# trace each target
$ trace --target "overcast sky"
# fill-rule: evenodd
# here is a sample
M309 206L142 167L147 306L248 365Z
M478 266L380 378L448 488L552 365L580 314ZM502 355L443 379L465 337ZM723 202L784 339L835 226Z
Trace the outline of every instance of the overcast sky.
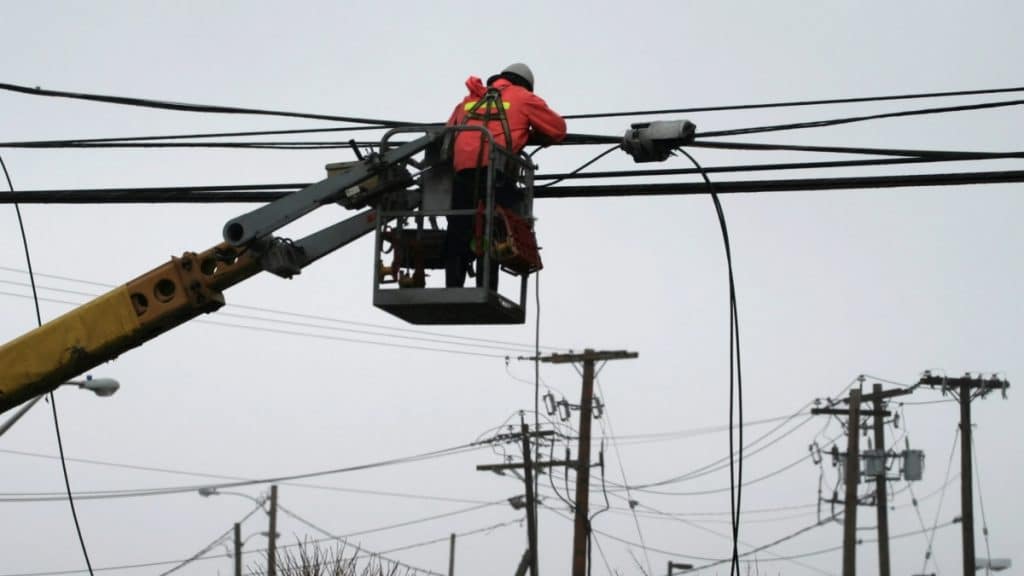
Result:
M415 121L442 121L463 95L467 75L487 76L518 60L534 67L537 93L563 114L755 103L1021 86L1022 7L1016 2L504 2L5 2L0 19L0 83L155 99ZM58 391L60 422L73 490L81 493L176 487L331 470L463 445L499 430L533 407L533 365L514 358L533 346L538 311L532 283L525 326L417 329L371 306L372 241L364 238L287 281L265 274L230 290L222 312L193 321L91 372L121 380L121 392L106 400L69 388ZM742 551L764 545L816 523L818 494L828 499L837 481L835 468L806 459L809 445L846 441L838 422L806 416L810 401L839 394L861 374L911 385L923 370L998 373L1014 382L1021 374L1022 199L1018 184L759 194L725 197L739 302L747 440L771 434L747 452L745 479L758 480L743 491ZM682 476L728 455L728 318L725 258L712 202L702 197L539 200L535 206L545 265L540 278L540 343L551 348L633 349L639 359L609 363L599 375L606 416L594 426L605 439L610 510L595 518L594 574L661 574L669 560L702 564L730 553L727 469L631 494L638 503L635 519L620 488ZM512 446L281 484L280 505L331 534L344 535L494 503L433 520L354 536L349 541L379 552L469 532L458 540L456 574L511 574L527 542L520 512L500 502L523 491L515 477L476 472L474 466L520 455ZM255 205L25 205L22 210L46 320L183 252L216 245L224 222ZM352 158L351 152L182 149L33 150L4 147L0 151L18 190L310 182L323 178L325 163ZM85 566L66 500L39 501L64 489L50 407L40 403L0 441L0 575L81 573ZM186 493L77 501L79 520L94 568L160 563L110 574L159 574L204 548L254 507L237 494L208 498ZM926 572L959 572L960 526L942 527L959 514L957 407L925 389L908 398L892 442L926 450L925 480L893 483L892 535L938 526ZM0 141L326 127L330 122L148 110L0 92ZM1021 151L1019 106L734 138L747 142L992 151ZM1023 561L1021 428L1013 390L975 402L977 550L984 557L982 498L992 556ZM12 339L36 326L14 207L0 207L0 341ZM702 131L1015 98L1009 95L690 115ZM832 522L750 557L762 574L839 574L840 551L780 560L841 545L842 526ZM541 480L540 565L545 574L567 573L571 562L571 531L562 472ZM1019 169L1019 160L711 176L720 179L850 176ZM705 166L846 159L837 155L691 150ZM912 534L893 542L893 574L921 573L930 534ZM449 560L447 540L385 555L442 574ZM538 153L539 172L570 171L600 149L556 147ZM570 366L542 366L539 376L556 395L578 403L580 377ZM865 575L877 571L873 509L861 509L858 560ZM569 122L570 132L618 135L643 117ZM176 574L231 574L231 563L219 546ZM265 547L266 516L259 511L242 524L250 552ZM282 543L323 535L282 512ZM349 215L331 206L287 231L298 235ZM626 154L612 154L591 170L633 169ZM257 499L269 488L259 484L234 490ZM625 180L698 182L693 176ZM677 157L658 168L688 167ZM598 484L590 503L605 503Z

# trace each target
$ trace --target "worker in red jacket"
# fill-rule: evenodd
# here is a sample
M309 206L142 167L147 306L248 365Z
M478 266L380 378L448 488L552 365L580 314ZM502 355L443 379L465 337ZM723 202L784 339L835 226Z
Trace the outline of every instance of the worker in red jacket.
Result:
M517 155L528 142L546 145L561 141L566 136L566 124L563 118L549 107L544 100L533 93L534 78L529 66L516 62L488 79L486 87L478 77L471 76L466 82L469 93L455 108L448 122L449 126L470 125L485 126L499 146ZM466 130L456 133L453 145L453 163L455 174L451 209L473 209L478 201L486 198L486 169L490 159L490 145L487 138L478 131ZM444 247L447 287L463 287L468 268L474 257L470 247L473 229L472 216L450 216L448 220L448 230ZM516 210L521 199L516 187L516 174L502 163L495 167L495 197L497 204ZM497 262L492 262L490 273L492 290L497 288ZM476 280L478 287L484 283L479 269Z

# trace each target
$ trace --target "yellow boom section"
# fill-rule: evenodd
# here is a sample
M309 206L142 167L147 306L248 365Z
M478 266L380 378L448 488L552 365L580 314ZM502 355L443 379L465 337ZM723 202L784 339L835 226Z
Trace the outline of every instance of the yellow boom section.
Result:
M256 261L247 253L241 257L229 246L221 244L201 254L187 253L87 303L0 347L0 412L54 389L62 383L145 342L154 337L201 314L214 311L224 304L222 290L261 271Z

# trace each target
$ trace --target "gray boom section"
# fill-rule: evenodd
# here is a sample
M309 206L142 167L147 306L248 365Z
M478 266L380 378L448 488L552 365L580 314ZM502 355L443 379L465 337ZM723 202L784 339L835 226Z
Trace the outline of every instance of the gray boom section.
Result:
M443 137L444 131L439 129L382 154L362 161L343 173L329 178L281 198L227 222L223 230L224 240L237 247L246 245L256 239L263 238L280 228L323 205L343 200L346 190L356 186L392 166L409 159Z
M366 210L354 216L316 232L295 242L296 246L302 249L303 259L301 266L306 266L329 254L341 247L369 233L374 231L377 215L375 210Z

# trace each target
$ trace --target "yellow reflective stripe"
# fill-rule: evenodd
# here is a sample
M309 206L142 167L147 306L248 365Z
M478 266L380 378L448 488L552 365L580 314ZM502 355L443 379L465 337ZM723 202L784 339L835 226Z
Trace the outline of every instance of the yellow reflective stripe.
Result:
M472 101L464 104L464 111L468 111L472 110L475 105L476 107L479 101ZM511 102L503 101L502 103L504 110L509 110L511 106ZM491 103L490 108L490 112L498 112L497 107ZM484 112L485 106L481 105L478 111Z

